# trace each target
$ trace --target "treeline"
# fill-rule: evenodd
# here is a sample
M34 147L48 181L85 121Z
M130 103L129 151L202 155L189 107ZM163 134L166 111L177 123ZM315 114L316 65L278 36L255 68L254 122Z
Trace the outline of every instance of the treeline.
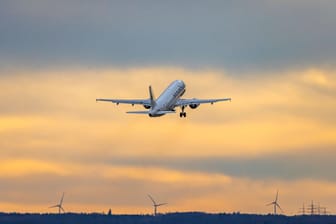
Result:
M172 213L155 216L147 215L114 215L92 214L80 214L76 213L56 214L30 214L8 213L0 213L0 223L3 224L79 224L77 223L84 224L177 224L181 223L198 224L226 224L224 223L232 224L336 224L336 216L310 216L306 215L302 216L266 215L240 214L211 214L195 212L190 212L188 213Z

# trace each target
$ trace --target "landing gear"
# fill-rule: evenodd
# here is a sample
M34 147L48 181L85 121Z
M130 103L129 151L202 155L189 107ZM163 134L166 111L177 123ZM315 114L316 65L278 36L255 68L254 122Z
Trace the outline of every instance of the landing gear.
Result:
M184 112L185 106L182 106L181 108L182 112L180 112L180 118L185 117L186 117L186 112Z
M180 117L183 118L181 117L186 117L186 112L180 112Z

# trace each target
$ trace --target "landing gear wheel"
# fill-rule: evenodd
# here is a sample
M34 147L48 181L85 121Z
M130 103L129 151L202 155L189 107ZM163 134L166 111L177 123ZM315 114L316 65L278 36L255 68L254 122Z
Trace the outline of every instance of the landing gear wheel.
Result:
M181 108L182 112L180 112L180 118L185 117L186 117L186 112L184 112L185 106L182 106Z
M186 112L180 112L180 114L179 114L181 118L184 117L186 117Z

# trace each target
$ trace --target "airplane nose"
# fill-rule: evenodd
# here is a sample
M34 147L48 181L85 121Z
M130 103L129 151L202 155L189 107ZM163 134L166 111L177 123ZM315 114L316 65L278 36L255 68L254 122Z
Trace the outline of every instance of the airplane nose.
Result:
M185 86L185 84L182 80L178 80L178 82L181 86Z

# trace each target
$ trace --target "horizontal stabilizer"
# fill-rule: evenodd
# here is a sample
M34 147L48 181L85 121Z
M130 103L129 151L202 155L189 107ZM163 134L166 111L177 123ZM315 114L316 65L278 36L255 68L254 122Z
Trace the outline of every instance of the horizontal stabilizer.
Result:
M134 114L150 114L150 111L129 111L125 113ZM153 114L154 115L163 115L169 113L175 113L175 111L158 111Z
M129 111L125 113L134 114L149 114L149 111Z
M175 111L158 111L157 114L161 114L159 115L164 114L171 113L175 113Z

